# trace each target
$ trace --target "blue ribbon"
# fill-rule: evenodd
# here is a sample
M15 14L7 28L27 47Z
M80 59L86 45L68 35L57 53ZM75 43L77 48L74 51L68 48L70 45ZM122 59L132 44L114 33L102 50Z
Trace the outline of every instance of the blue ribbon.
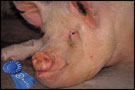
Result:
M9 61L3 65L3 68L4 72L8 73L9 75L10 73L16 85L16 88L19 89L27 89L31 87L36 83L36 79L35 79L31 76L25 72L23 71L22 70L22 65L17 61Z

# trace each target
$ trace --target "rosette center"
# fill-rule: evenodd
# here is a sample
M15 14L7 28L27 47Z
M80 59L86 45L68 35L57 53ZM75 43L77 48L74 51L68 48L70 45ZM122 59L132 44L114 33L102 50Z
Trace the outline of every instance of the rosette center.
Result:
M17 69L17 65L13 63L12 63L10 64L9 64L7 68L9 69L7 70L13 71Z

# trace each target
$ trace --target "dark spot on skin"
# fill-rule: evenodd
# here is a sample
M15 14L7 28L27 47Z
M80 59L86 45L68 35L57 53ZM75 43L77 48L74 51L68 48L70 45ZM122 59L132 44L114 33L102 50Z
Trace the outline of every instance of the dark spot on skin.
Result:
M93 58L93 56L90 56L90 58Z

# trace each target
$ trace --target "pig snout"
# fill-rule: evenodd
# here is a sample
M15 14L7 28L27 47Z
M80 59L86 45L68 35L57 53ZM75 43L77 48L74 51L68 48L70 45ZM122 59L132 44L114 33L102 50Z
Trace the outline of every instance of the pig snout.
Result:
M32 58L32 62L35 69L35 70L40 71L46 71L50 69L52 65L52 59L49 57L51 56L49 56L43 52L36 52L33 56Z

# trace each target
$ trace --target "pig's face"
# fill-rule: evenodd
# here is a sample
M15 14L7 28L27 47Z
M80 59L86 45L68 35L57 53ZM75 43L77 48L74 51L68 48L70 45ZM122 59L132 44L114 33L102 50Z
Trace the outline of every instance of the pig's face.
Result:
M88 2L79 2L83 7L82 7L85 11L80 12L82 11L78 8L80 7L77 3L77 2L53 2L46 4L38 2L32 2L38 7L39 13L40 18L36 21L41 23L36 26L40 26L42 30L45 34L43 37L44 46L39 51L34 54L32 58L33 60L33 65L36 71L37 78L45 85L52 88L57 88L70 86L81 82L91 78L92 77L104 66L110 57L112 53L114 48L113 41L113 35L108 34L113 32L109 29L112 27L108 24L111 22L106 21L103 17L103 20L99 23L96 23L99 20L96 20L94 14L92 10L89 6ZM109 26L103 27L100 23L103 23L107 25ZM98 28L96 28L98 24Z

